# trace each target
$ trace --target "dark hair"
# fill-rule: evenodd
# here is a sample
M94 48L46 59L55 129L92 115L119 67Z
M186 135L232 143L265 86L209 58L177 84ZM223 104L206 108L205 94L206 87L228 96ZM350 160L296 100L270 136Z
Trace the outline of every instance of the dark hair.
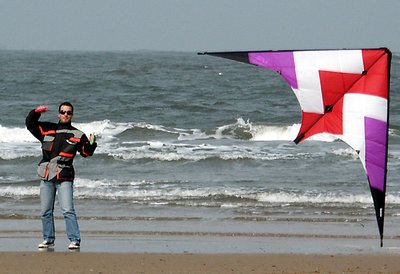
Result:
M69 102L64 102L60 104L59 107L59 112L61 110L61 106L67 106L71 107L72 113L74 110L73 105Z

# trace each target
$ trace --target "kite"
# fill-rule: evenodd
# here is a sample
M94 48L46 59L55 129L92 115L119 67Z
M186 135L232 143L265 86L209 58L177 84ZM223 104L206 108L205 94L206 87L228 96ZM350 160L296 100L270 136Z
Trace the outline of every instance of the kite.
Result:
M206 52L198 54L215 56L251 64L275 71L280 74L291 87L300 105L302 114L300 131L294 141L297 144L316 134L325 133L332 134L346 143L357 152L367 176L375 209L380 236L381 246L383 246L383 236L387 169L390 79L391 51L386 48L368 49L312 50L256 51L222 52Z

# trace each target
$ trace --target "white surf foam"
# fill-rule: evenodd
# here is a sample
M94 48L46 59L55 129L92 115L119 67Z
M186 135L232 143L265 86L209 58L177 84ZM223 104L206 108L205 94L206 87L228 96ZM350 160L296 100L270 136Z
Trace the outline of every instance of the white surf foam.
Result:
M28 143L37 142L37 138L36 140L32 135L26 128L10 127L4 127L0 124L0 143Z
M131 160L148 159L164 161L177 161L182 160L197 161L216 158L227 160L240 160L244 159L253 160L261 160L266 161L284 159L302 159L310 157L310 154L299 151L287 151L279 153L274 149L271 150L267 148L255 146L237 145L224 145L200 144L156 142L135 142L133 143L125 143L107 152L109 156L113 157L117 160Z
M108 155L118 159L130 160L135 159L155 159L165 161L192 160L197 161L215 157L227 160L247 159L266 160L282 159L289 157L302 157L296 154L288 156L285 151L282 155L272 152L266 152L250 144L246 146L244 141L239 145L226 146L222 145L210 145L208 140L241 139L246 141L247 135L251 137L249 141L276 141L293 142L301 125L297 124L284 126L254 125L250 122L239 117L235 123L222 126L212 130L169 128L159 125L154 125L143 122L137 123L132 122L122 123L113 122L109 120L95 121L88 123L72 123L88 135L94 132L97 136L98 147L95 153ZM40 157L40 147L37 141L26 128L4 127L0 125L0 144L2 148L0 152L0 159L9 160L27 157ZM170 141L151 140L140 142L133 139L131 143L119 140L118 135L135 127L173 134ZM337 140L334 136L320 134L309 139L330 142ZM196 141L205 141L203 144L191 145Z
M292 124L294 125L281 126L252 125L250 131L254 137L250 140L259 141L293 141L297 136L301 126L300 124ZM321 134L317 134L307 139L309 141L315 141L332 142L338 139L337 137L330 134L322 133Z
M338 192L333 193L320 192L316 191L310 192L288 191L272 191L243 187L238 188L232 187L219 186L196 188L187 188L191 184L187 182L165 182L143 181L119 181L114 179L110 180L108 179L96 180L81 178L76 178L74 185L75 187L74 194L76 198L116 200L132 200L132 202L143 202L156 203L162 201L173 201L176 203L185 203L194 200L198 200L198 205L206 206L219 204L222 207L233 207L246 204L256 206L264 206L269 207L273 205L286 206L304 204L311 204L320 205L325 204L336 205L353 205L358 204L362 207L370 207L372 203L372 199L370 193L354 194ZM0 197L25 198L39 195L39 186L34 186L9 185L0 187ZM400 195L391 193L387 195L387 205L400 205Z

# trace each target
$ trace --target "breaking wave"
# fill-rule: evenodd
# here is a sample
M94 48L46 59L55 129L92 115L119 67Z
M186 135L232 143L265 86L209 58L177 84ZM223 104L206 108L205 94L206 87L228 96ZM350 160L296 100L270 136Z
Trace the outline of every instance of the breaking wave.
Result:
M92 133L96 134L98 138L98 145L97 154L103 154L122 159L139 159L144 158L170 161L179 160L200 160L212 157L217 157L228 160L241 159L262 159L269 160L281 157L270 153L260 155L259 151L255 151L246 146L246 142L275 141L291 142L296 136L300 128L299 124L281 126L254 124L240 118L234 123L210 129L203 129L193 128L189 129L168 127L161 125L155 125L143 122L128 122L124 123L107 120L84 123L74 123L74 125L88 135ZM0 152L0 159L10 160L28 157L39 157L41 153L36 139L24 127L5 127L0 125L0 143L3 148ZM211 144L208 140L225 140L223 139L243 141L239 146L226 146L222 144ZM313 138L321 141L332 142L336 138L326 135L320 135Z

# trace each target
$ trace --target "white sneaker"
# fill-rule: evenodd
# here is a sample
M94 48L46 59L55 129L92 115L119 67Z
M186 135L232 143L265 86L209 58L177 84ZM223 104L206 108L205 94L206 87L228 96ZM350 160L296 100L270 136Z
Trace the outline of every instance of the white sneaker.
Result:
M68 247L69 250L75 250L80 249L80 244L81 243L75 242L74 241L70 243Z
M51 242L46 240L44 241L38 245L38 248L42 249L46 249L54 246L54 242Z

